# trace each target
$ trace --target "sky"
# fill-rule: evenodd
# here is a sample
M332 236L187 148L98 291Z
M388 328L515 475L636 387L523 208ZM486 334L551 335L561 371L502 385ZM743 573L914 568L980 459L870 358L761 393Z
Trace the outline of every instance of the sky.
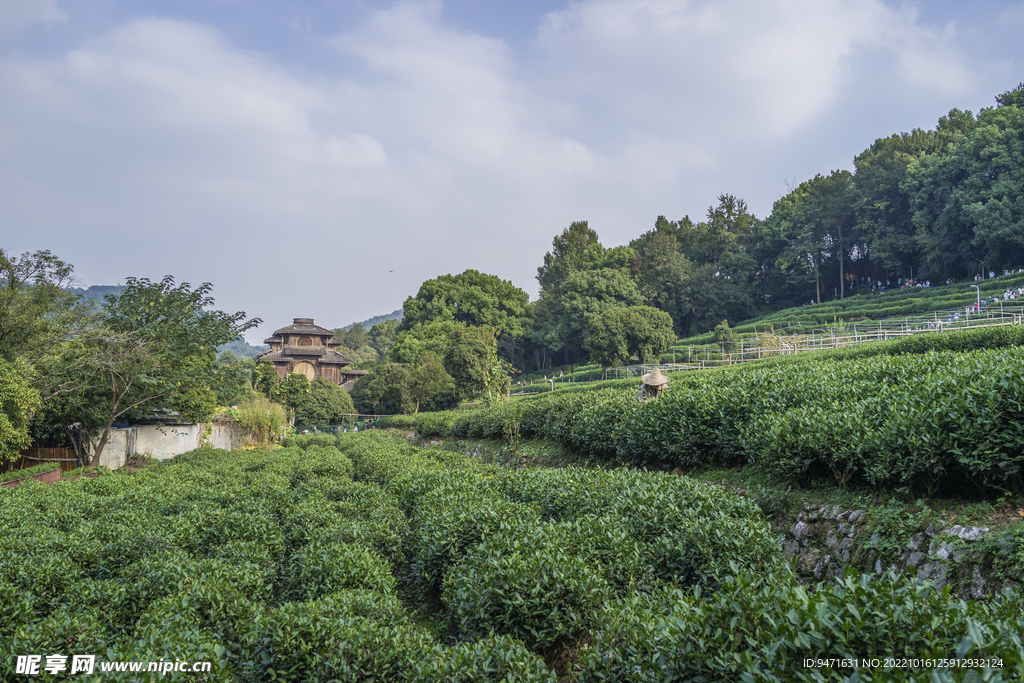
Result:
M623 244L652 228L657 216L702 218L723 192L742 198L762 218L788 189L818 173L853 168L853 158L879 137L934 125L952 107L976 112L1024 79L1024 2L837 0L468 0L291 2L283 0L0 0L0 248L15 254L46 249L74 265L78 285L119 284L129 277L212 283L217 308L264 319L246 338L253 344L300 316L332 328L396 310L426 279L474 268L510 281L536 297L536 271L553 238L574 221L586 219L607 247Z

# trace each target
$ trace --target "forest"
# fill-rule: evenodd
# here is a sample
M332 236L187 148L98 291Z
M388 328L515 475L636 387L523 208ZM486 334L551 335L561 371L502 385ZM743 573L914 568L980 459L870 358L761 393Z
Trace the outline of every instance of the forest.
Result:
M555 237L538 270L539 297L533 302L524 290L496 276L472 270L427 280L404 304L404 317L384 344L372 343L361 328L340 334L349 355L373 371L353 398L367 412L412 412L416 403L394 381L416 371L422 356L436 366L460 330L475 329L483 347L493 347L492 361L483 361L464 382L449 382L466 393L498 390L517 374L594 362L607 366L656 362L673 341L796 307L813 307L858 295L880 296L912 286L932 287L1024 269L1024 83L995 97L995 106L974 113L955 109L940 117L936 126L882 137L853 157L854 171L835 170L799 183L775 203L768 217L753 216L743 199L724 192L702 219L657 217L652 228L622 246L606 247L586 220L574 222Z

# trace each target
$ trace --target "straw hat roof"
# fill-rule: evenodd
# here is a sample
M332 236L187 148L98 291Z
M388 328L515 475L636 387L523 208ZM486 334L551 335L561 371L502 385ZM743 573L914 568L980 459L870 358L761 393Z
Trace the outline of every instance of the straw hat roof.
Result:
M651 386L658 386L666 384L669 382L669 378L661 373L660 368L654 368L650 374L643 375L642 379L644 384Z

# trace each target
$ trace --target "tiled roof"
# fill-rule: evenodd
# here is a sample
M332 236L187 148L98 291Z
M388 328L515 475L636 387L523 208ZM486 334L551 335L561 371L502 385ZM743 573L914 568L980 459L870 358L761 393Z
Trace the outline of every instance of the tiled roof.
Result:
M279 336L275 336L265 339L263 343L266 344L280 343L284 340Z
M295 318L292 325L279 329L274 332L274 336L285 334L297 334L328 335L333 337L335 331L315 325L312 318Z
M335 351L327 351L319 358L319 362L323 364L335 364L348 365L353 364L351 360L345 356Z

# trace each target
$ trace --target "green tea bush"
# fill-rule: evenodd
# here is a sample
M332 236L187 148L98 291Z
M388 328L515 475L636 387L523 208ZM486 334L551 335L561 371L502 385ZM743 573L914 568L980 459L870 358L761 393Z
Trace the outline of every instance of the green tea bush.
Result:
M906 577L871 577L850 572L844 579L808 589L774 576L754 576L740 571L726 580L715 594L671 590L655 595L637 595L609 604L600 617L593 646L584 653L574 679L580 682L694 680L794 681L853 680L887 681L892 680L1012 680L1024 667L1023 631L1017 618L1018 600L1004 595L990 604L953 600L948 590L939 590ZM867 658L892 659L1000 658L1002 667L992 667L981 678L968 670L934 666L882 666L855 670L850 666L804 667L804 659L827 657L861 661Z
M418 415L417 431L449 437L502 437L515 413L521 434L551 439L580 452L643 462L658 460L671 466L734 466L755 462L779 478L805 481L823 477L839 483L861 482L893 488L909 485L930 493L970 483L980 493L1021 489L1024 460L1019 446L1024 440L1024 346L992 349L873 355L850 353L835 361L812 353L778 362L675 376L669 389L660 398L637 404L632 389L549 394L532 400L443 416ZM983 336L1010 341L1019 333L996 327ZM950 346L972 347L971 333L966 333Z
M372 549L338 542L315 542L304 546L292 560L292 589L297 598L310 601L321 595L348 589L362 589L389 594L396 587L390 564Z
M414 428L415 424L415 418L411 415L395 415L378 418L375 422L376 426L381 429L401 429L406 430Z
M549 671L543 659L531 652L519 641L507 636L486 636L474 642L463 642L446 649L434 648L436 660L434 672L426 672L419 680L425 683L505 683L512 681L526 683L555 683L557 679L555 672Z
M535 522L540 515L530 506L508 501L495 492L478 487L459 485L465 483L457 481L440 485L421 497L413 515L410 539L410 576L426 591L438 591L449 568L484 538L493 534L504 524L519 522L530 524Z
M435 643L429 635L413 626L396 598L369 591L343 591L312 602L285 603L257 621L253 626L251 670L253 679L272 681L361 681L365 680L398 681L414 680L413 673L423 665Z
M572 528L550 523L504 527L488 537L462 560L454 572L446 578L442 597L463 637L473 639L495 634L515 636L538 649L572 642L588 630L602 601L611 596L612 591L599 570L584 557L572 551Z
M986 605L959 602L926 586L856 582L800 589L767 522L754 504L723 489L678 476L621 469L507 470L440 449L420 449L381 431L347 436L328 446L228 453L205 448L143 469L55 486L31 485L0 490L0 637L18 654L87 652L118 660L210 660L213 681L555 681L541 653L571 680L747 680L790 680L804 658L832 652L1002 654L1006 679L1021 675L1019 601L1003 596ZM895 386L918 379L897 364L887 371ZM534 425L561 425L566 418L530 413ZM14 657L0 663L0 680L14 679ZM418 611L412 615L397 598L398 585ZM933 373L943 370L942 359L931 359Z
M35 466L18 470L13 470L0 474L0 482L10 481L16 479L28 477L58 469L60 469L59 463L43 463Z

